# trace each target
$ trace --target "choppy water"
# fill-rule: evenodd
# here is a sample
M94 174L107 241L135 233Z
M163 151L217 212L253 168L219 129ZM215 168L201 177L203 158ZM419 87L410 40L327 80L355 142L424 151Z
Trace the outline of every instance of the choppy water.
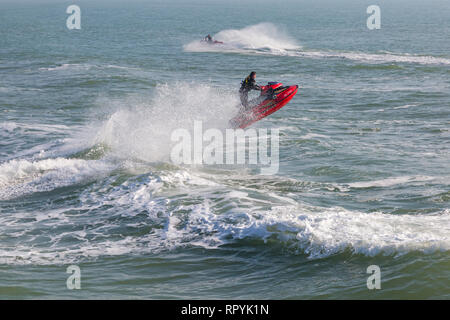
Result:
M366 26L368 1L327 2L295 1L272 5L236 2L151 2L135 1L122 2L76 1L82 11L82 30L67 30L65 9L72 2L0 3L0 298L372 298L450 298L450 270L450 148L450 4L446 2L378 1L382 11L382 29L370 32ZM261 176L255 169L238 166L177 166L170 162L171 134L176 128L190 128L195 120L223 130L236 111L238 82L254 69L260 83L275 81L300 85L299 94L284 108L252 127L280 129L280 171L274 176ZM82 268L82 290L72 292L66 288L66 267L74 263ZM368 265L379 265L382 273L382 290L369 291L366 286ZM208 33L227 44L213 48L201 44L196 40Z

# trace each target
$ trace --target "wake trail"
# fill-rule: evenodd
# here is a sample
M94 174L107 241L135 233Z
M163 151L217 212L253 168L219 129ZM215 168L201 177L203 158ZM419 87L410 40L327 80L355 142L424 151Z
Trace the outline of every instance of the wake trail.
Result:
M229 29L223 30L214 35L213 38L219 41L223 42L223 44L210 45L199 41L193 41L183 46L185 52L215 52L245 54L258 55L269 55L316 59L342 59L370 64L397 63L405 63L423 65L450 65L450 58L422 54L424 55L405 53L381 52L372 53L353 51L342 51L323 49L307 49L298 44L296 40L292 37L283 29L271 23L259 23L259 24L248 26L241 29Z

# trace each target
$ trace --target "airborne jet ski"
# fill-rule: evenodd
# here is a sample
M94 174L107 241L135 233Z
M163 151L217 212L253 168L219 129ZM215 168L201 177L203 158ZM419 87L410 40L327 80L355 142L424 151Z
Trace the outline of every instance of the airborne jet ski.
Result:
M282 83L274 82L269 82L268 85L260 87L262 88L261 95L257 98L249 102L248 107L242 107L237 115L229 121L232 128L245 128L257 121L264 118L278 110L284 106L294 97L298 90L298 85L287 86L283 86Z

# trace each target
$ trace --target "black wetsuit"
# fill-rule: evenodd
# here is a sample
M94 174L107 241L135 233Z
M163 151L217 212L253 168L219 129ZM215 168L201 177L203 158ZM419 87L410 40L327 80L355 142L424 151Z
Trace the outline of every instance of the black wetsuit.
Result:
M251 90L261 90L261 88L251 76L249 76L242 81L240 91L239 89L241 103L244 107L248 107L248 92Z

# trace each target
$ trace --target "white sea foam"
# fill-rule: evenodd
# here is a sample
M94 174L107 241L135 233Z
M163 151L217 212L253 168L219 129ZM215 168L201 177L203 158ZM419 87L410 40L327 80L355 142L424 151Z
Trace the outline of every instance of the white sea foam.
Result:
M417 106L416 104L406 104L408 105L397 106L399 107L395 107L392 109L406 109L410 107Z
M165 85L158 86L154 95L150 97L129 97L124 100L114 101L107 100L98 101L101 105L108 104L116 110L102 126L95 139L95 143L106 143L116 155L124 157L132 157L148 161L168 161L171 149L174 144L171 140L171 135L174 130L183 128L191 132L193 128L194 121L202 121L205 130L209 128L225 129L228 125L228 121L237 110L236 105L238 105L237 96L231 95L228 90L219 90L205 84L195 84L180 83L171 86Z
M450 215L448 211L438 215L420 216L354 212L339 208L316 208L312 210L299 206L292 206L276 207L269 212L239 213L224 216L211 214L208 206L204 205L192 209L194 213L189 216L189 224L183 222L185 234L191 237L196 234L208 235L196 240L195 244L207 247L216 247L230 241L235 241L240 239L253 238L264 240L275 239L285 242L294 249L306 254L311 258L321 258L348 250L353 253L373 256L378 254L397 255L415 251L427 253L439 250L446 251L450 250ZM172 225L171 230L177 229L179 235L180 229Z
M425 65L450 65L450 59L441 57L436 57L428 55L416 55L405 53L401 54L385 53L379 53L349 52L325 51L314 51L312 50L308 51L303 51L289 52L289 55L293 56L309 58L338 58L371 63L409 63Z
M16 130L18 127L17 123L13 122L2 122L4 123L0 123L0 127L1 129L6 131L10 133Z
M75 159L55 158L36 161L24 160L13 160L0 164L0 199L6 199L32 193L52 190L61 187L75 184L101 176L113 169L112 164L102 161Z
M349 183L348 186L352 188L360 188L383 187L388 187L400 184L412 183L412 184L416 183L420 184L424 182L428 182L437 179L429 176L401 176L399 177L395 177L373 181Z
M378 212L366 213L335 207L325 208L298 203L286 195L280 195L274 192L264 192L264 197L254 195L254 189L230 189L204 175L182 170L160 172L159 177L149 173L147 178L140 177L138 184L132 179L108 190L107 197L101 187L98 191L86 190L79 197L81 207L72 209L87 213L72 216L69 209L53 209L41 215L28 212L18 212L0 217L0 224L9 228L9 236L30 238L30 244L37 236L35 232L30 232L35 226L33 221L38 220L51 231L50 247L32 246L23 242L14 247L0 247L0 263L23 264L44 264L67 263L108 255L145 254L185 247L219 248L224 245L247 239L261 240L262 244L269 245L275 241L282 243L294 254L305 254L312 259L318 259L345 252L369 256L382 255L400 255L412 252L430 253L450 250L450 211L446 210L434 214L420 215L397 215ZM116 237L114 230L125 225L119 218L138 215L147 214L147 221L126 222L126 227L135 229L134 236ZM78 219L85 215L103 222L81 228ZM154 224L161 226L142 233L141 229ZM68 238L72 239L71 245L58 242ZM226 204L227 209L222 212L220 208ZM70 225L74 232L66 231ZM167 197L166 192L172 193L172 197Z
M74 64L69 63L65 63L57 66L51 67L45 67L39 68L39 70L44 71L53 71L70 70L74 70L83 71L88 70L94 66L90 64L80 64L72 63Z
M323 139L330 138L329 136L320 134L311 133L307 133L307 134L300 137L300 138L305 139L313 139L318 138Z
M85 71L93 69L113 69L134 70L139 70L139 69L131 67L124 66L120 66L111 64L102 65L102 64L80 63L64 63L56 66L46 67L42 67L38 69L41 71Z

